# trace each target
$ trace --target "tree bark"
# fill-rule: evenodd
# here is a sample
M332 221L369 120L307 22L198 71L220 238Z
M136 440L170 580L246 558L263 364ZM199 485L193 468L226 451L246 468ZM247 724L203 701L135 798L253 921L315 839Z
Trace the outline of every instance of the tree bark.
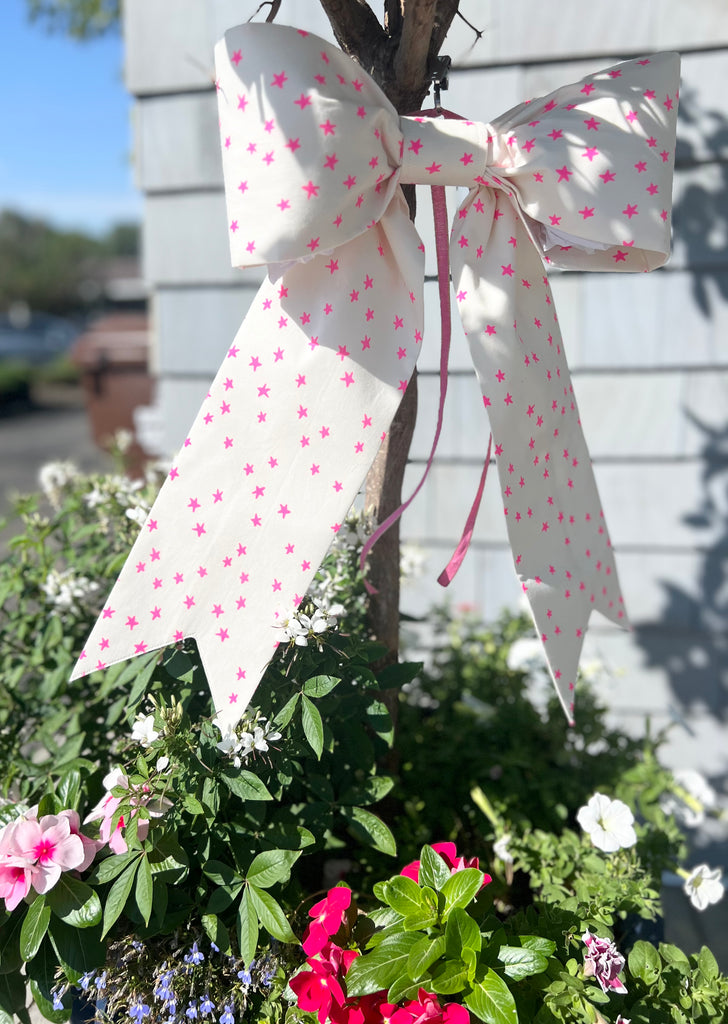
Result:
M458 8L459 0L385 0L383 26L365 0L320 0L339 45L371 74L400 114L411 113L421 108L431 82L428 70L437 55ZM417 383L415 371L387 436L367 478L365 504L379 524L402 503L402 482L414 429L417 409ZM399 642L399 606L400 590L399 523L395 523L376 544L369 555L368 579L378 592L370 598L369 620L374 634L388 649L387 661L397 661ZM414 187L408 186L405 190L412 220L415 214ZM392 714L396 714L396 694L394 690L388 703Z

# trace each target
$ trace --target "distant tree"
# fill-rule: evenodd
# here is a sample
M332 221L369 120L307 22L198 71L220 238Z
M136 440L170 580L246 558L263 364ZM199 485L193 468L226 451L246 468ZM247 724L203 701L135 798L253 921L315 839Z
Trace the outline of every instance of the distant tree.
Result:
M133 224L116 225L103 237L93 237L79 232L58 230L41 220L29 218L17 212L5 210L0 212L0 310L6 310L14 302L22 301L35 310L65 315L87 311L89 304L87 282L98 277L101 264L110 258L132 256L138 252L139 228Z
M118 29L120 18L121 0L25 0L30 19L43 22L50 31L61 32L78 39L90 39Z

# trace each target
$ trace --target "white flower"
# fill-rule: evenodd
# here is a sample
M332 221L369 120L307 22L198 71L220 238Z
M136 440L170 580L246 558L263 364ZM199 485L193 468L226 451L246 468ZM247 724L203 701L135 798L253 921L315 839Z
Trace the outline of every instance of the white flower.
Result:
M611 800L606 796L598 792L593 795L585 806L581 807L577 815L577 819L582 828L588 833L594 846L605 852L611 853L619 849L633 846L638 840L633 826L634 818L628 806L619 800Z
M169 758L165 755L158 757L156 764L156 769L158 772L162 772L166 770L170 763Z
M689 828L696 828L704 822L706 810L711 810L716 806L717 798L716 792L699 772L689 769L673 772L675 782L685 793L667 791L660 799L660 806L664 813L673 815L680 825Z
M45 464L39 471L39 483L45 495L54 506L58 508L63 489L79 476L79 471L75 464L69 461L55 461Z
M686 880L683 887L693 906L702 911L709 905L717 903L722 899L725 889L722 880L722 869L712 869L706 864L702 864L694 868Z
M418 545L411 543L402 543L400 550L400 577L403 583L409 583L421 578L424 572L427 561L427 557L425 551Z
M138 506L126 509L125 514L127 518L141 526L145 523L149 511L139 504Z
M506 833L499 838L494 844L493 849L494 854L502 861L507 864L513 864L515 860L508 849L508 844L511 838L510 834Z
M146 716L139 714L132 728L131 739L138 742L144 747L150 746L161 734L154 729L154 714Z
M96 596L100 590L100 585L84 576L76 576L71 569L61 571L51 570L41 588L49 602L60 611L70 611L74 609L91 610L95 609L96 603Z

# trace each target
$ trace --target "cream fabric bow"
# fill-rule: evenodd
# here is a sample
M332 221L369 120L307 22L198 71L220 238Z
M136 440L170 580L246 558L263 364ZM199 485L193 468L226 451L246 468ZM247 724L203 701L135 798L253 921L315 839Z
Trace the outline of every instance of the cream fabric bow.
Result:
M400 117L373 80L334 45L289 27L254 24L231 29L215 50L231 261L239 267L267 264L269 270L74 669L74 677L192 635L198 644L220 720L231 724L242 715L280 638L280 622L296 609L367 473L410 379L422 343L424 250L398 187L403 183L468 186L468 194L455 216L450 243L453 286L492 429L510 544L559 695L569 717L583 634L593 608L618 623L625 620L614 560L582 431L544 262L559 268L641 272L661 265L668 256L679 64L674 53L628 61L517 107L492 123Z

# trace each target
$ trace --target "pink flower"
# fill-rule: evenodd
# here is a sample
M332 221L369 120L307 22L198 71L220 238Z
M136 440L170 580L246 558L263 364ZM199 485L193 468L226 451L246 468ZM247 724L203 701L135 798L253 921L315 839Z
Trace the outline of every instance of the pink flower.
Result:
M82 872L88 868L92 862L98 850L104 845L102 842L91 839L80 832L80 817L77 811L71 809L67 809L59 812L58 818L68 818L70 826L71 835L77 836L82 842L84 853L84 858L80 865L78 865L77 870Z
M15 837L18 827L26 819L20 818L0 828L0 898L5 900L6 909L10 912L15 909L18 905L29 893L34 879L38 872L37 866L24 854Z
M80 837L71 834L70 822L68 818L54 815L44 815L40 820L32 819L22 819L13 832L12 841L18 848L20 856L37 868L37 872L33 874L32 883L34 889L41 894L48 892L57 882L63 871L78 868L86 856Z
M582 938L587 947L587 951L584 958L584 976L589 977L595 977L604 992L626 993L627 989L618 977L625 965L625 958L619 953L615 944L610 940L594 936L587 930Z
M392 1004L384 1004L380 1007L384 1024L441 1024L469 1024L470 1018L468 1010L460 1004L456 1003L446 1004L443 1008L438 1002L436 996L420 988L417 1000L410 1000L402 1006L396 1006Z
M317 954L336 933L342 925L351 902L351 889L341 886L330 889L326 897L313 906L308 915L314 919L304 933L302 944L304 951L310 956Z
M468 860L463 856L458 857L455 844L451 842L432 843L432 849L440 855L450 869L450 873L454 874L466 868L479 868L479 859L475 857ZM400 874L412 879L419 884L419 875L420 861L418 860L410 863L401 870ZM484 873L484 878L481 888L493 881L490 875Z
M108 773L102 782L106 791L106 795L85 819L85 823L97 820L101 821L99 832L100 845L107 843L114 853L119 854L128 852L128 846L123 836L122 831L125 823L122 815L113 832L111 830L112 820L121 802L121 798L113 796L112 790L116 787L130 788L128 778L122 770L117 768ZM147 837L149 826L148 820L139 821L138 830L138 838L143 841ZM138 797L138 803L145 803L144 797Z

